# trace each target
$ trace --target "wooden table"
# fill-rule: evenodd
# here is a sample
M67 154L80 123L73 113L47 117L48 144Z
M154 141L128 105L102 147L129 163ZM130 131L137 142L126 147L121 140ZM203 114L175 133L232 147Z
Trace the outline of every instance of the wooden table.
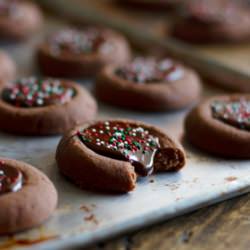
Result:
M196 212L176 218L162 224L136 232L127 235L86 249L87 250L169 250L214 250L250 250L250 241L248 233L250 232L250 194L226 201L217 205L201 209Z
M136 232L131 233L125 236L103 243L101 243L86 249L93 250L134 250L164 250L168 249L189 250L209 250L213 249L220 250L224 249L231 250L250 250L250 241L248 233L250 232L250 195L244 195L244 196L223 202L217 205L201 209L199 211L170 220L159 225ZM129 11L114 6L107 1L93 0L89 1L79 0L73 0L83 2L83 4L94 6L102 11L107 12L111 15L134 22L141 25L146 29L154 30L160 35L165 35L169 25L166 21L171 19L162 14L144 13ZM250 44L241 45L213 46L198 48L203 52L216 59L239 69L249 72L250 66Z

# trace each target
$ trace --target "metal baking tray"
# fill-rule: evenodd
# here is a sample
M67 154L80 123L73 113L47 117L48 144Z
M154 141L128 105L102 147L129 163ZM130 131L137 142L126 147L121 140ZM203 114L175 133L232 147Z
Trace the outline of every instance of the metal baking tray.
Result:
M59 204L58 208L52 217L40 227L12 236L0 238L0 249L27 249L31 247L35 249L69 249L75 246L83 246L126 231L131 230L174 217L194 210L250 191L250 161L232 161L212 157L195 149L184 142L188 158L186 167L180 173L164 173L139 179L136 190L128 194L121 195L101 194L83 191L68 181L59 174L55 161L55 151L60 137L23 137L0 133L0 148L1 156L8 157L24 161L33 165L45 173L54 182L59 194ZM146 114L135 112L130 112L99 104L99 118L126 118L139 120L159 126L169 134L180 140L183 135L183 118L188 110L171 113L164 113ZM19 67L19 76L25 76L37 74L33 58L35 46L42 37L63 25L60 21L49 19L43 32L24 44L0 45L13 56ZM91 88L91 81L80 81L81 84ZM208 88L205 95L210 95L214 91Z

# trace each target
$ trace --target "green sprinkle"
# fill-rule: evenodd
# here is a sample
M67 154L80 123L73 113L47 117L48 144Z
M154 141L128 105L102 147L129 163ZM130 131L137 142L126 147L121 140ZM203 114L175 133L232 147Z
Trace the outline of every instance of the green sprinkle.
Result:
M139 142L135 141L133 141L133 143L139 150L141 148L141 144Z

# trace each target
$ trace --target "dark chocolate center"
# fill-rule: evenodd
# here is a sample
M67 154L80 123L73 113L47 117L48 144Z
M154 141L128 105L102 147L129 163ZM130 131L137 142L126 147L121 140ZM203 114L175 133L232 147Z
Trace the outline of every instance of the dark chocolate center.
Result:
M137 83L148 83L169 82L178 80L183 77L183 70L173 61L171 59L157 60L153 58L135 58L132 62L123 66L118 68L115 73L120 77L126 80L131 81Z
M22 178L23 180L22 174L18 169L10 166L8 166L2 162L0 162L0 195L4 194L8 192L15 192L21 189L22 185Z
M137 173L143 176L150 174L153 170L154 159L157 151L160 147L159 138L151 135L149 131L142 127L135 125L123 122L106 121L97 123L81 131L79 131L77 135L84 144L96 152L109 157L117 159L125 160L131 162L135 169Z
M12 85L3 89L2 94L2 99L7 102L17 107L39 107L52 105L57 104L63 104L71 100L75 94L75 90L73 88L64 86L59 80L51 79L39 79L31 77L29 78L24 78L19 80Z
M211 104L212 114L214 118L219 120L225 123L240 129L250 131L250 101L243 99L236 101L215 101Z
M55 54L59 54L63 52L67 52L75 54L84 54L96 52L103 54L111 53L112 49L112 46L105 32L98 29L93 28L89 28L84 30L68 29L62 30L57 32L49 38L49 45L51 52Z

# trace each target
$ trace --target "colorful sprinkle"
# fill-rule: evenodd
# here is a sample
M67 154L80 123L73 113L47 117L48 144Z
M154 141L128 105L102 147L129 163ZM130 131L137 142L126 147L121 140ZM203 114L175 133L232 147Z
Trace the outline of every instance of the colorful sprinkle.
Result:
M250 101L243 99L238 100L240 101L232 101L228 102L224 101L214 101L211 106L212 112L213 117L239 129L246 130L250 131Z
M85 54L90 53L97 52L101 54L107 54L112 52L113 48L112 42L108 38L107 34L103 31L95 28L88 28L84 30L80 30L72 29L68 28L68 29L61 30L53 34L48 40L49 46L52 53L56 55L60 54L64 52L69 52L75 54Z
M154 158L157 151L160 147L159 138L156 137L150 134L148 130L147 130L142 127L127 123L110 121L111 122L99 122L77 133L78 138L91 149L101 154L109 156L113 158L121 159L129 161L134 165L139 174L144 175L150 174L153 168ZM104 130L105 126L109 126L109 130L107 131Z
M180 66L170 59L157 60L153 58L147 58L137 57L132 62L121 67L116 70L116 74L120 77L126 80L138 83L147 83L162 82L166 81L167 82L174 81L178 80L183 77L183 71Z
M22 173L17 169L13 167L9 166L7 166L2 160L0 163L0 195L1 195L8 192L15 192L21 189L22 185Z
M63 104L71 100L75 94L75 90L72 88L64 86L61 81L53 79L40 79L32 77L28 78L24 78L20 79L12 85L3 89L2 96L3 100L17 107L39 107L51 105L56 104Z

